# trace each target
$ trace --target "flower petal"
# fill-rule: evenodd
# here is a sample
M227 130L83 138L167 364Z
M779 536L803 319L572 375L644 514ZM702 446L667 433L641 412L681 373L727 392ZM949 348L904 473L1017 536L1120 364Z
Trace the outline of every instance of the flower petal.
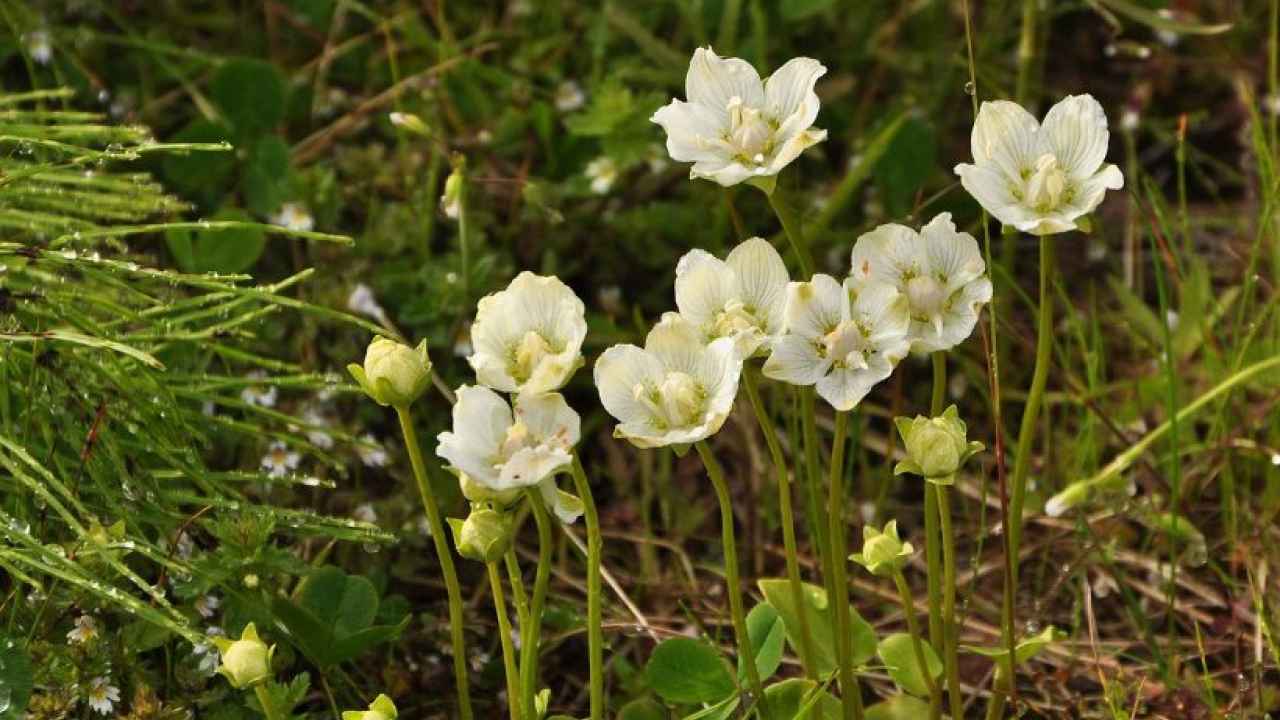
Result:
M594 380L603 406L611 415L625 425L634 422L651 423L651 413L635 396L636 386L653 387L660 383L664 373L662 363L656 356L636 346L627 344L611 346L598 359L594 368Z
M674 99L672 102L655 112L651 120L663 127L667 134L666 148L672 160L684 162L719 161L728 156L715 141L727 128L724 118L706 106Z
M706 351L707 346L699 328L681 314L669 312L648 332L645 343L645 351L659 360L664 370L672 370L695 375Z
M789 277L784 261L770 242L758 237L753 237L739 244L727 256L725 263L735 273L739 298L751 313L768 320L767 333L776 333L781 327Z
M686 78L686 97L688 101L706 106L710 109L728 116L730 100L737 97L748 107L762 107L765 100L764 88L758 73L750 63L738 58L721 58L710 48L697 48L693 55Z
M826 73L827 68L812 58L798 57L790 60L780 67L765 81L766 111L781 124L796 116L799 129L809 128L817 118L820 102L814 90L817 80Z
M860 280L870 280L895 285L902 284L904 275L921 273L924 260L917 231L901 224L891 223L881 225L859 237L855 242L851 257L852 276Z
M518 450L503 464L498 481L492 489L501 491L516 488L531 487L550 477L557 471L568 467L572 461L572 456L562 448L540 445L533 447L525 447Z
M706 179L711 180L724 187L731 187L758 175L757 171L731 159L717 159L696 162L690 169L690 178L695 179Z
M1051 108L1046 115L1040 133L1042 152L1050 152L1054 154L1063 170L1073 179L1080 180L1092 176L1103 163L1109 143L1109 134L1105 112L1099 103L1090 94L1067 96Z
M958 232L950 214L945 212L938 215L921 229L920 236L924 246L924 255L927 261L925 271L936 277L946 277L946 287L953 291L985 273L985 263L975 238L968 233Z
M780 336L774 343L772 352L763 365L763 373L766 377L795 385L812 385L825 375L831 366L831 362L819 354L817 345L811 340L792 334Z
M493 466L507 431L513 423L511 411L505 400L490 388L464 385L457 390L457 400L452 410L453 430L439 433L436 454L484 485L493 487L498 477Z
M786 331L808 339L817 339L828 333L844 319L845 297L841 285L833 277L823 274L815 274L810 282L792 282L788 284L784 323Z
M971 149L975 163L979 165L995 161L1012 176L1017 177L1021 167L1034 161L1038 153L1036 137L1039 124L1033 116L1017 103L1006 101L987 101L982 103L971 134Z
M564 397L558 393L548 393L539 395L524 395L517 397L515 405L515 417L524 422L533 437L537 438L539 444L546 444L567 449L571 448L577 444L580 438L580 416L567 403Z
M838 368L817 381L815 388L817 393L835 409L839 411L849 411L859 404L876 384L884 378L865 370L855 370L844 368Z
M700 249L694 249L682 256L676 265L675 290L676 305L682 315L695 324L703 325L714 321L717 314L723 311L735 294L735 285L732 272L725 262Z

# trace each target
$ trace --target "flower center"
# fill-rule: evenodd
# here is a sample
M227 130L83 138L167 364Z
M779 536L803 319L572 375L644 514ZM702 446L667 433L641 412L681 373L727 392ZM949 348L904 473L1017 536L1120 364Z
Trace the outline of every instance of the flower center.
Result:
M945 285L936 278L928 275L918 275L907 281L905 290L913 318L923 322L932 324L936 332L941 336L943 325L942 314L946 304L947 294Z
M1047 153L1039 157L1027 182L1026 199L1029 205L1039 212L1047 212L1057 208L1068 194L1067 176L1060 166L1056 156Z
M504 462L509 459L518 451L533 444L533 439L526 424L522 420L517 420L507 430L499 451L500 461Z
M749 331L761 327L751 310L747 309L741 301L731 300L723 309L716 314L712 329L712 336L717 338L732 336L742 332Z
M836 367L857 370L866 369L868 365L868 356L871 349L868 345L866 338L869 333L867 329L855 321L843 321L824 336L821 341L826 357L830 357Z
M763 116L759 109L746 107L740 97L735 96L730 99L728 106L730 121L728 140L732 146L738 159L745 164L764 164L767 158L772 152L774 128L771 122Z
M535 331L530 330L525 333L515 348L514 366L511 373L514 378L519 382L527 381L544 358L555 353L553 349L543 336Z
M656 388L650 389L642 384L637 384L633 389L633 397L642 403L653 415L657 425L662 428L689 426L696 423L701 416L705 403L706 393L701 384L687 373L672 371L666 374Z

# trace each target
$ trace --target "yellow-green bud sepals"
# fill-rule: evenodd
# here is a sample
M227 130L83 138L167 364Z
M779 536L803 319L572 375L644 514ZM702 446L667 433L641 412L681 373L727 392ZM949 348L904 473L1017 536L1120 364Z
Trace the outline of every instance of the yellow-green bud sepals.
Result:
M348 370L366 394L381 405L407 409L430 385L432 367L425 340L415 348L384 337L376 337L368 347L363 365L349 364Z
M465 520L450 518L448 522L454 533L454 538L459 554L468 559L488 563L499 561L510 547L513 531L511 519L508 514L484 507L474 507Z
M864 539L862 551L849 556L850 560L864 567L872 574L881 577L892 577L906 565L915 551L911 543L902 541L899 536L895 519L886 523L883 530L878 530L869 524L863 527Z
M919 475L933 483L947 485L953 484L955 474L968 459L985 448L980 442L967 442L967 426L960 418L956 406L952 405L945 410L941 416L931 418L920 416L910 419L903 417L895 418L895 423L903 440L907 458L897 464L894 469L895 474L909 473Z
M360 711L343 711L341 720L398 720L398 711L392 700L386 694L379 694L366 710Z
M465 499L473 503L486 503L500 509L504 509L516 504L523 495L523 488L512 488L505 490L494 490L476 481L464 472L455 470L458 479L461 492Z
M254 623L250 623L244 628L240 640L233 640L223 637L210 638L220 652L222 662L217 672L225 676L232 686L238 689L250 689L272 678L271 663L275 649L274 645L269 647L259 638Z

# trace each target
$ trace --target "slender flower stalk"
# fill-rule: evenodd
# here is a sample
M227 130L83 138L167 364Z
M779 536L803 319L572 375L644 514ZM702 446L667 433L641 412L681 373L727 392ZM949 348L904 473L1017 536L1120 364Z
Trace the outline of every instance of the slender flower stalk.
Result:
M521 720L521 699L519 675L512 639L512 632L502 585L501 572L496 561L486 564L491 592L500 635L500 642L503 655L504 672L506 681L509 716L511 720Z
M808 677L816 682L817 676L814 661L813 641L807 610L809 604L803 594L798 561L791 487L788 467L785 461L775 428L762 402L753 368L744 368L743 383L770 452L776 475L787 574L793 602L797 610L800 628L800 652L802 664Z
M908 627L908 631L912 638L914 651L918 667L922 669L922 674L930 694L931 715L940 709L941 699L941 693L933 674L929 672L915 609L912 593L901 570L895 570L893 578L899 593L901 603Z
M944 659L952 718L963 718L963 707L959 682L958 663L958 631L955 612L956 586L956 556L955 541L948 485L936 484L943 544L944 572L943 588L944 646Z
M806 493L814 511L814 520L821 517L818 512L821 494L821 478L819 464L819 442L816 429L815 392L812 387L802 387L797 390L800 394L801 431L804 448L806 476ZM827 526L819 521L811 527L812 539L819 557L823 578L829 578L831 574L831 550Z
M771 192L767 193L769 203L780 223L791 247L796 256L803 275L807 277L814 273L814 264L811 253L804 235L799 214L788 198L782 197L775 187Z
M604 689L601 566L602 537L598 513L588 481L579 457L575 451L571 468L575 486L584 506L584 515L587 533L587 584L588 648L590 692L590 720L603 720L605 712L604 703Z
M851 623L849 612L849 596L845 558L847 554L845 546L843 469L845 443L848 433L849 411L836 411L835 426L829 472L828 518L832 557L829 591L829 601L833 607L837 662L844 720L862 720L863 712L860 689L852 668Z
M470 720L473 716L470 697L463 625L463 606L460 588L451 552L447 546L446 533L441 513L429 484L422 454L408 405L395 407L411 462L416 482L427 519L434 546L444 579L447 591L455 681L459 698L459 715L464 720Z
M541 625L549 581L552 549L551 519L540 492L535 487L525 490L537 526L539 539L539 557L527 625L522 632L521 667L522 713L524 718L538 718L535 702L538 684L538 661L540 650Z
M504 556L504 562L512 589L512 597L516 610L521 633L523 634L528 624L528 603L523 584L523 577L515 551L513 546Z
M754 651L747 630L741 596L741 585L739 575L734 526L734 518L731 499L721 466L705 440L699 440L695 445L716 493L720 509L722 538L728 595L736 643L740 653L745 659L743 663L754 700L761 705L761 715L766 718L770 717Z
M947 644L947 623L944 605L943 577L945 572L941 550L942 543L940 489L934 483L926 483L925 531L926 535L926 554L928 573L927 583L930 643L945 655ZM946 352L938 351L931 354L933 374L930 415L935 416L941 414L945 400L945 389L947 381ZM936 706L931 703L931 713L941 713L940 695Z

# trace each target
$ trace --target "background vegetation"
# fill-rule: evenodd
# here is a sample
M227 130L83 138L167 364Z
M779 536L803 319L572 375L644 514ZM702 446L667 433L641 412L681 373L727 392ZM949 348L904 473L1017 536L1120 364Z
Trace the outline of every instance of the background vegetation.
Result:
M818 85L829 140L809 151L780 181L804 201L806 232L823 269L843 276L854 237L884 221L918 223L945 209L981 238L979 211L950 170L967 157L973 100L1020 96L1041 110L1063 95L1089 91L1106 106L1126 187L1102 206L1092 234L1057 238L1059 319L1021 567L1018 616L1030 633L1051 622L1069 636L1022 669L1018 706L1032 717L1256 717L1280 709L1275 565L1280 505L1280 372L1261 373L1184 415L1147 445L1147 434L1237 371L1280 353L1275 0L994 0L971 3L976 88L970 79L962 1L688 0L636 3L277 0L250 2L0 1L0 309L0 643L0 718L90 717L95 682L121 691L110 714L124 718L253 717L210 666L210 628L235 636L249 620L274 631L282 666L310 676L281 691L313 718L390 693L406 718L449 717L452 692L443 594L391 414L366 401L340 372L378 329L428 341L443 384L469 381L467 329L475 301L523 269L561 276L589 305L588 364L605 345L634 340L670 304L674 261L693 246L720 253L745 237L781 232L756 190L727 191L668 161L650 114L680 89L691 49L708 44L769 70L796 54L819 58L831 71ZM656 639L686 632L728 639L712 493L696 460L638 451L614 439L585 371L565 391L584 418L583 452L605 526L606 626L612 707L637 713L656 702L643 668ZM976 439L1008 446L1031 370L1035 240L992 237L1003 425L993 422L986 331L953 354L951 390ZM896 517L907 536L920 531L921 484L893 476L891 417L927 408L928 366L908 361L857 416L849 528ZM995 454L957 484L965 640L988 645L998 624L1002 564ZM735 494L748 576L781 575L776 512L763 443L745 408L717 436ZM582 715L586 696L582 563L565 538L552 593L544 673L554 711ZM480 566L463 563L478 716L500 714L501 664ZM1132 465L1077 515L1045 517L1043 499L1119 457ZM465 240L438 202L453 153L466 157L470 186ZM901 625L893 593L854 573L854 604L877 628ZM331 643L299 641L298 606L336 627ZM463 512L456 482L437 471L434 485L449 515ZM435 396L420 429L430 438L448 423L448 404ZM392 125L389 112L414 112L432 130L429 140ZM964 684L988 688L992 663L971 655ZM323 605L333 593L360 598L358 618ZM780 421L789 396L765 389ZM338 643L343 634L371 628L367 643ZM890 687L888 676L870 676L871 691Z

